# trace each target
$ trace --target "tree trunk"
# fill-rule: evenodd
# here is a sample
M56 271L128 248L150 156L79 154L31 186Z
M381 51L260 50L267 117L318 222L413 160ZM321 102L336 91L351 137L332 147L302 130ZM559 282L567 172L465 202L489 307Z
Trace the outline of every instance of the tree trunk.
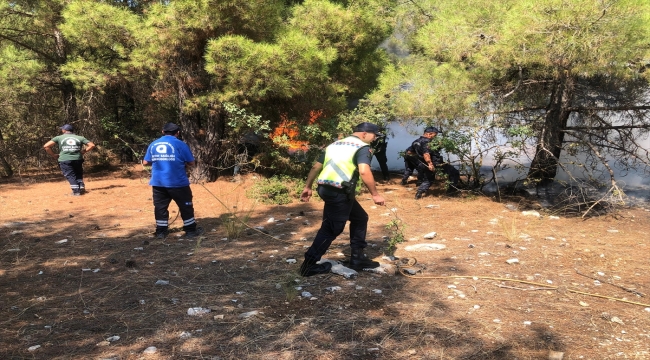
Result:
M546 184L554 181L558 169L559 159L562 149L564 138L564 134L563 130L566 128L571 111L569 110L574 91L574 79L563 73L557 81L552 92L550 100L547 109L544 123L539 136L535 155L531 163L527 178L538 184Z
M196 165L190 174L192 182L211 182L216 180L219 174L219 155L221 152L221 141L224 135L224 115L220 110L216 115L210 116L206 119L202 118L198 112L191 115L184 114L181 119L182 138L190 147L196 160Z
M0 174L4 177L12 177L13 175L13 170L11 166L5 157L5 146L2 132L0 131Z

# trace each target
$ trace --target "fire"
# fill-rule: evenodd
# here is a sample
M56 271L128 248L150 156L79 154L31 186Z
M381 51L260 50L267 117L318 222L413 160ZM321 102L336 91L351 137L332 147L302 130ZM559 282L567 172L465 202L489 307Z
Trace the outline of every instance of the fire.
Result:
M309 146L309 141L297 140L300 134L298 125L296 121L288 119L287 114L282 114L281 117L282 120L270 136L272 140L278 137L286 136L289 154L293 154L298 150L305 149ZM310 110L308 122L311 125L315 124L316 122L323 114L323 110Z

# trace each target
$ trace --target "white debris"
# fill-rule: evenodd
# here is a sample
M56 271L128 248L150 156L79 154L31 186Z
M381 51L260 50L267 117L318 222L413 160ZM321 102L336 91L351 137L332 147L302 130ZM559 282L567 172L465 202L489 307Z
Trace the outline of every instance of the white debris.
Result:
M156 285L169 285L170 282L166 280L157 280L155 284Z
M382 292L382 290L378 289L373 289L372 291L376 294L381 294Z
M40 348L42 346L40 345L35 345L30 347L29 346L28 351L30 351L31 352L36 350Z
M143 352L143 354L155 354L157 352L157 348L154 346L149 346L151 347L147 347Z
M559 220L560 218L561 217L551 215L550 217L549 215L549 219L554 220Z
M643 311L650 312L650 307L647 307L643 309L645 310Z
M301 294L301 296L306 298L308 297L312 297L312 294L311 293L307 291L303 291Z
M339 286L331 286L333 287L328 287L324 290L331 292L340 291L342 288Z
M15 235L23 233L25 231L19 230L15 230L11 232L10 235Z
M285 261L290 264L294 264L298 261L296 259L290 258L291 259L286 259Z
M522 215L527 216L532 216L539 217L541 216L540 213L534 210L529 210L531 211L522 211Z
M134 248L134 250L141 251L143 250L143 247L138 247Z
M106 341L110 342L114 342L119 340L120 338L120 336L115 335L110 337L109 337L105 339Z
M191 333L184 331L179 335L180 339L187 339L191 337L192 336Z
M596 273L600 276L605 276L605 273L603 272L598 272Z
M53 243L58 244L64 244L68 242L68 239L64 239L62 240L56 241Z
M264 227L262 226L257 226L253 229L261 230L259 231L264 230Z
M499 319L494 319L493 322L495 323L499 323L502 321Z
M192 307L194 308L190 308L187 310L187 314L191 316L199 316L210 312L211 310L208 308L196 307Z
M551 240L557 240L553 237L547 237L544 239L549 240L553 241Z
M430 204L426 206L424 207L426 208L440 208L440 205L436 205Z
M8 249L7 252L18 252L21 250L18 248L14 248L12 249Z
M275 222L275 219L272 217L270 217L267 221L267 223L271 223Z
M611 317L610 321L616 323L620 324L621 325L625 325L621 319L615 316L614 316L612 317Z
M519 259L515 258L511 258L511 259L506 260L506 263L510 264L514 264L519 263Z
M424 243L426 244L421 244L406 246L403 250L410 251L426 251L441 250L446 248L446 246L442 244L430 243Z
M606 230L610 233L618 233L619 231L620 230L612 229L608 229L610 230Z
M96 273L100 271L100 270L101 269L97 268L91 271L94 273Z
M339 263L339 262L327 259L323 259L317 263L330 262L328 263L332 264L331 272L335 274L343 276L346 278L352 278L357 276L358 272L352 269L346 267Z
M431 232L429 233L424 235L423 238L426 239L432 239L436 237L437 235L437 233L435 232Z
M374 272L372 273L391 275L391 276L396 274L396 268L393 264L388 264L380 263L379 267L368 269L364 269L365 271Z
M527 326L529 326L533 323L530 321L524 321L523 324Z
M250 317L258 315L260 312L258 310L254 310L252 311L248 311L250 312L243 313L239 315L239 318L250 318Z

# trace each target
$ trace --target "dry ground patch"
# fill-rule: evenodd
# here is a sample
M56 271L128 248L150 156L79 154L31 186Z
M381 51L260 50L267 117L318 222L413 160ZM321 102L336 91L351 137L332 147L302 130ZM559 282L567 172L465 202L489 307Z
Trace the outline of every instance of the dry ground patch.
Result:
M528 203L511 198L517 212L482 196L445 197L437 187L423 200L413 201L414 185L380 184L388 206L376 208L366 194L358 198L370 216L367 254L380 260L386 249L387 223L397 219L407 226L402 230L407 241L396 247L397 258L417 258L416 278L363 273L351 280L333 274L300 279L296 270L321 221L322 201L275 206L255 205L244 193L257 179L249 174L240 184L221 179L214 183L193 186L197 220L206 230L205 237L193 242L173 234L163 243L152 238L153 213L150 188L136 170L131 177L118 172L90 174L87 178L88 195L69 197L66 183L60 175L28 177L0 184L0 359L528 359L547 359L550 351L564 352L564 359L650 359L650 308L650 277L647 272L650 213L642 208L623 209L616 215L589 219L522 216ZM249 214L248 225L263 226L269 235L246 229L238 239L228 238L229 213ZM340 260L349 253L347 229L325 256ZM445 244L444 250L424 252L406 251L407 246L426 243ZM193 306L212 309L203 316L189 316L186 311ZM423 239L424 233L438 232L433 240ZM151 355L142 352L154 345L158 350ZM303 290L311 293L314 299L301 297ZM159 280L169 281L169 285L156 285ZM177 218L171 228L183 224ZM241 317L255 310L257 315Z

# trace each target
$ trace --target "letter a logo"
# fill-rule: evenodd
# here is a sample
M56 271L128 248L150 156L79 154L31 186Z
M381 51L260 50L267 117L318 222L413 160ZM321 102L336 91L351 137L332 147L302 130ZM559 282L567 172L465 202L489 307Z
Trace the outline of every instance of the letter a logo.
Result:
M161 144L156 147L156 152L162 154L163 154L167 153L167 149L166 145Z

